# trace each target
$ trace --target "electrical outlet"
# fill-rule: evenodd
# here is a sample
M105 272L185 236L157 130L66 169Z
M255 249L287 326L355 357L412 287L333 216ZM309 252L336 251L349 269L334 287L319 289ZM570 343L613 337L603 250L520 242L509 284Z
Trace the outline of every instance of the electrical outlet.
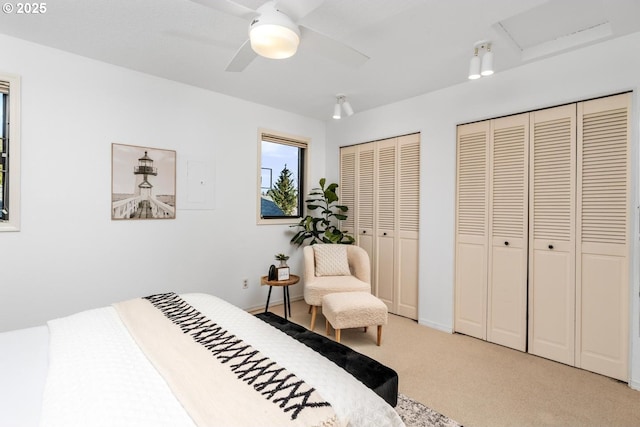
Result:
M242 288L244 289L248 289L248 279L244 278L246 279L243 279L243 284Z

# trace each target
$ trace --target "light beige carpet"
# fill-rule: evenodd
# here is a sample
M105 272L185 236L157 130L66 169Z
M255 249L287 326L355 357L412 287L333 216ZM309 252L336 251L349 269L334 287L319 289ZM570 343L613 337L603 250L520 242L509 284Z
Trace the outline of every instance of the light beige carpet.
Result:
M467 427L482 426L640 426L640 392L629 388L627 384L599 375L463 335L445 333L419 324L412 320L390 314L388 325L383 328L382 346L376 347L375 328L370 328L366 334L360 329L342 331L342 343L396 370L399 376L399 392ZM292 303L292 320L309 328L308 307L302 300ZM324 316L318 315L315 332L325 334ZM269 310L282 316L282 306L271 306Z

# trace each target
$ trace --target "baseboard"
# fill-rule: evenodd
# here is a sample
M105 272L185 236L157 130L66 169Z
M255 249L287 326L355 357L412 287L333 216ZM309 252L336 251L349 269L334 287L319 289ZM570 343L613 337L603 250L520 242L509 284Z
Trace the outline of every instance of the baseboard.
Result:
M254 306L244 309L248 312L254 314L257 312L263 312L266 304L266 299L263 304L256 306ZM278 299L271 299L269 305L271 307L275 306L282 305L284 302L282 298ZM303 300L303 296L299 296L295 297L291 297L290 302L291 300L291 303L298 301Z
M636 390L640 391L640 382L631 380L628 382L628 386L633 389Z
M451 326L441 324L424 319L419 319L418 322L419 324L447 333L453 333L453 330Z

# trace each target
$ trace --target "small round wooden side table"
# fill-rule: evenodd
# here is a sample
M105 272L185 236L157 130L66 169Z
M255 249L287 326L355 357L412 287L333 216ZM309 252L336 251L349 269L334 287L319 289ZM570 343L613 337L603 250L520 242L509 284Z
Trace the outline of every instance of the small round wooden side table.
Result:
M291 274L288 280L268 280L268 276L261 276L261 285L269 285L269 290L265 308L265 312L267 312L269 307L271 292L274 286L278 286L283 288L284 308L284 316L286 320L291 314L290 300L289 293L289 286L293 285L299 282L300 278L299 276Z

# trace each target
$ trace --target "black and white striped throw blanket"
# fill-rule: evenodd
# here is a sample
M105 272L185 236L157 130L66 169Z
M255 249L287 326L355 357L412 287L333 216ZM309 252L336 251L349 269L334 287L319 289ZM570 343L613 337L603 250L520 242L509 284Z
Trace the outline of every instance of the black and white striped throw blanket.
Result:
M227 427L256 425L267 426L339 426L336 415L331 406L316 390L295 375L262 354L252 346L205 316L174 293L165 293L118 303L114 305L121 319L141 349L164 378L175 395L198 426L222 425Z
M404 425L396 412L383 399L341 368L321 355L245 311L211 295L193 294L158 296L86 311L49 321L49 367L43 400L41 427L159 427L309 425L336 424L357 427L379 426L400 427ZM122 317L132 317L137 332L130 332ZM142 350L133 335L145 335L147 349ZM161 368L150 361L156 357L166 366ZM199 407L194 413L191 407Z

